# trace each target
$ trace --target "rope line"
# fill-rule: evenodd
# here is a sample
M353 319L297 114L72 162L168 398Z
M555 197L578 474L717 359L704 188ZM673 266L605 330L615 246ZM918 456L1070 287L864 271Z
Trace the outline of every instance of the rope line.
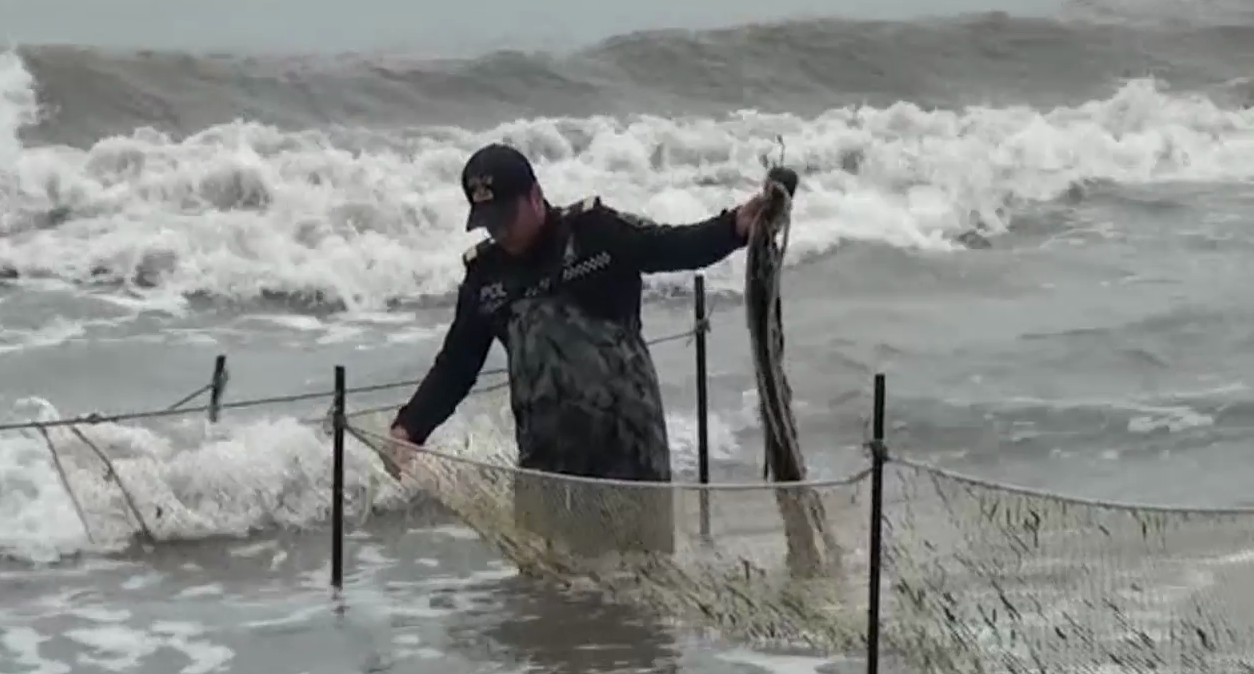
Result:
M288 403L331 398L336 394L333 390L264 397L255 399L186 407L187 403L213 389L213 383L204 386L165 409L110 414L92 413L73 417L42 421L32 420L0 424L0 432L77 426L145 419L152 419L205 413L214 410L242 409ZM422 379L407 379L399 381L345 388L345 394L369 393L416 386L421 383ZM699 329L709 330L708 319L702 324L680 333L665 336L645 342L650 346L693 337ZM473 390L470 395L480 394L506 387L509 382L499 382ZM494 368L480 372L480 376L507 374L506 368ZM383 409L395 409L395 405Z
M396 403L356 409L346 413L346 417L357 418L383 412L395 412L400 405ZM308 425L321 424L325 433L329 433L333 431L334 413L334 405L324 415L317 417L309 417L298 420L300 423ZM509 382L505 381L473 389L467 396L479 395L507 387Z
M600 487L613 487L637 490L659 490L694 492L703 491L714 492L754 491L766 488L785 491L808 489L825 489L855 485L867 478L871 472L871 467L865 467L851 474L836 478L790 482L759 483L721 482L717 483L638 481L559 474L457 454L403 441L346 422L344 430L390 463L392 458L385 456L382 446L399 447L410 453L431 456L444 461L499 473L523 475L561 484L582 484ZM397 466L402 473L409 472L403 467Z
M919 461L890 455L886 461L886 466L895 463L933 476L947 479L965 485L1028 497L1112 510L1119 510L1137 513L1153 513L1208 516L1254 515L1254 506L1213 507L1197 506L1173 506L1095 499L989 480L957 472Z
M135 518L141 534L145 541L150 543L156 540L143 517L135 501L109 457L76 426L71 426L70 430L78 440L85 444L104 464L107 470L106 479L110 479L117 484L122 495L128 507ZM46 434L44 428L40 430Z
M71 487L59 455L48 431L42 427L37 427L48 448L61 484L63 488L69 496L76 513L82 525L89 543L95 545L95 539L84 511L75 491Z
M212 382L201 387L168 407L167 410L176 410L200 396L208 392L214 388L214 383Z

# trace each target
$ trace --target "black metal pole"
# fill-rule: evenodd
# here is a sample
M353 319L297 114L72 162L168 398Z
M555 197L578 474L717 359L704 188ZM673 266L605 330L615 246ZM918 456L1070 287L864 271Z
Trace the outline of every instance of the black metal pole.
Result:
M880 627L880 591L882 563L882 544L883 468L887 458L884 445L885 425L885 375L877 372L874 382L873 434L870 446L872 457L872 483L869 558L868 614L867 637L867 674L878 674L878 666Z
M208 412L208 418L211 423L216 423L219 419L221 402L227 380L226 363L226 355L221 354L216 357L211 383L210 400Z
M694 280L694 307L697 407L698 464L699 482L704 485L709 483L708 398L707 365L707 344L706 340L707 324L705 283L704 274L697 273ZM707 490L700 490L700 531L703 536L710 535L710 512L709 495Z
M335 370L335 382L333 416L333 464L332 507L332 539L331 584L337 591L343 588L343 505L344 471L345 409L346 376L344 366L336 365Z

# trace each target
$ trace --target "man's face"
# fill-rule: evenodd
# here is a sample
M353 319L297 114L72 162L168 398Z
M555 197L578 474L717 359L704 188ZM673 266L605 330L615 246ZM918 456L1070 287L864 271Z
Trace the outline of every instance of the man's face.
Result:
M514 210L514 217L512 221L490 228L489 233L493 240L507 252L516 255L524 253L531 245L544 222L543 201L538 188L532 189L528 194L520 196Z

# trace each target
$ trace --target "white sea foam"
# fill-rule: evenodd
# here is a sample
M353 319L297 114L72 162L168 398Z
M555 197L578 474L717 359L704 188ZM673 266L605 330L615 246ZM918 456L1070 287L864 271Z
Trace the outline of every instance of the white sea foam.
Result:
M288 132L248 121L215 126L180 141L148 129L104 139L85 149L21 146L16 130L36 116L33 80L15 55L0 57L0 267L70 282L86 282L103 267L122 280L142 275L159 286L134 292L137 302L170 307L192 292L248 301L269 293L303 294L341 301L356 311L378 311L391 299L447 294L461 278L460 252L477 239L464 231L465 204L456 180L469 151L490 139L509 139L533 156L550 199L561 204L599 193L609 204L671 222L694 221L746 198L762 174L758 155L773 149L776 134L785 136L790 162L807 170L789 255L795 260L828 252L849 239L940 250L951 248L953 237L979 224L993 234L1005 228L1017 202L1055 198L1082 181L1227 181L1254 178L1254 109L1228 111L1201 97L1169 94L1150 80L1130 80L1109 99L1043 111L1026 107L925 110L904 101L887 108L835 108L813 118L748 111L716 119L608 118L523 119L481 132L444 129L406 133L387 151L351 151L337 144L335 131ZM712 269L712 287L733 292L739 287L742 254ZM68 209L69 221L52 227L33 224L53 208ZM683 274L651 277L650 288L688 283Z
M236 414L213 427L200 419L154 429L115 424L97 424L83 430L92 442L112 458L118 476L114 480L89 449L67 429L50 429L51 437L66 470L68 481L84 512L86 524L79 518L69 494L61 483L47 445L36 433L0 433L0 550L7 556L45 562L83 550L111 550L128 544L140 529L118 483L127 488L152 535L162 540L191 539L215 535L240 535L275 527L296 527L325 520L330 507L330 444L320 425L283 416L243 420ZM361 517L364 504L383 509L404 507L414 496L383 475L372 451L350 440L347 445L346 486L348 517ZM483 414L455 417L432 438L436 442L472 443L480 452L512 452L511 431L503 414ZM674 414L667 420L674 443L673 461L677 470L690 471L695 462L695 425L686 417ZM711 454L716 460L730 457L735 449L735 429L744 427L747 416L737 415L731 420L711 418ZM19 402L15 417L53 419L58 412L46 401L34 399ZM501 398L495 409L505 409Z

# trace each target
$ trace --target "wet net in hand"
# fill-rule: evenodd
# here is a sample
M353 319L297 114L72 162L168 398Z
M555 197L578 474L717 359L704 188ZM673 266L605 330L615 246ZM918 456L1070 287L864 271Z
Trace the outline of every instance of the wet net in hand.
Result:
M411 448L414 456L403 476L437 499L524 572L606 594L615 601L629 601L686 624L706 625L742 638L812 645L831 651L856 648L863 643L865 580L866 501L869 493L864 473L847 480L778 487L766 484L708 486L595 480L520 469L502 462ZM795 580L786 569L787 543L776 495L805 487L822 500L838 544L844 544L840 568L818 577ZM359 425L349 427L360 440L381 450L393 441ZM705 501L710 528L703 533L700 514Z

